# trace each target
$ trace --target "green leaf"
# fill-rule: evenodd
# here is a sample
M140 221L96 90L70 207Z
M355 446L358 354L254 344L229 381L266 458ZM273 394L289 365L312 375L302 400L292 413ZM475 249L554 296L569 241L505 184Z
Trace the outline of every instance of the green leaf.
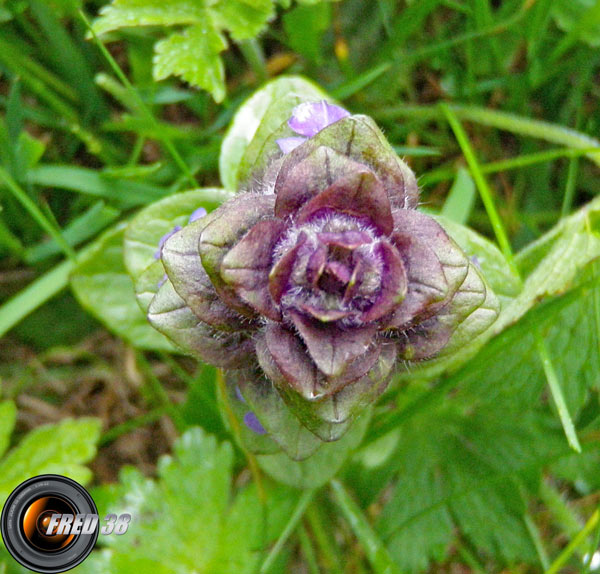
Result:
M232 479L234 454L230 444L219 442L199 428L192 428L176 441L173 456L163 456L158 463L158 478L154 480L145 479L139 471L129 468L121 472L122 497L114 501L113 511L132 513L133 519L126 536L106 537L107 549L103 552L96 552L79 567L81 572L110 572L116 574L138 571L168 572L178 574L193 572L217 574L241 574L254 572L260 564L262 543L277 537L292 513L297 498L295 494L280 487L270 488L267 496L266 527L264 521L265 517L255 486L247 486L232 496Z
M558 26L564 31L585 42L595 47L600 45L600 4L595 0L555 0L551 14Z
M262 469L278 481L300 489L317 488L327 483L340 469L352 452L361 442L370 421L370 410L366 410L353 424L349 431L340 439L334 442L325 443L313 454L307 460L295 461L291 459L284 453L257 456L257 460Z
M362 450L354 466L355 488L365 488L368 497L372 498L371 483L386 484L378 478L395 467L398 474L395 494L385 510L379 528L396 560L407 570L417 571L426 568L429 560L443 560L453 537L454 526L458 526L476 547L500 562L531 561L534 557L523 520L525 505L519 493L524 488L534 492L542 469L563 458L571 463L562 473L572 476L580 475L554 416L542 402L545 380L542 365L535 351L534 329L542 333L560 379L569 383L563 386L570 411L576 414L598 384L597 377L600 367L593 309L595 299L599 294L598 276L595 268L585 272L586 281L571 292L538 305L514 325L487 343L476 356L434 388L416 383L398 395L399 407L394 413L393 436L386 435L379 440L391 439L396 445L392 454L386 449L385 465L369 462L375 454ZM585 468L596 469L597 455L589 451L581 461ZM597 416L597 401L592 399L592 415Z
M289 44L292 49L302 55L309 60L318 64L322 64L322 59L321 40L324 33L329 29L331 22L331 14L332 12L330 3L319 3L314 5L299 5L283 16L284 28L289 39Z
M136 301L132 280L126 272L123 256L123 242L126 225L123 223L106 232L86 250L79 260L71 276L71 288L82 306L113 332L139 348L158 350L173 350L173 346L166 338L151 327Z
M210 92L218 103L225 97L225 81L224 66L219 54L228 46L223 32L228 32L237 41L255 37L274 14L273 0L113 0L112 4L103 8L94 24L94 30L98 35L125 27L140 26L184 26L182 30L171 34L155 44L154 78L160 80L174 74Z
M153 73L154 79L158 81L173 75L178 76L190 83L198 86L210 92L217 103L225 98L225 75L223 63L218 55L227 47L225 37L207 22L186 28L182 33L174 34L156 44Z
M313 83L299 76L283 76L267 83L240 106L233 119L222 143L219 161L219 168L221 180L225 188L229 190L236 190L241 179L240 174L241 162L251 141L257 136L257 143L253 144L254 151L248 157L244 163L250 165L256 161L262 145L269 135L291 116L291 109L304 99L321 99L327 97L325 93ZM279 107L275 111L273 104L286 96L285 105ZM269 118L268 126L260 126L267 113Z
M457 172L456 177L448 196L444 204L441 214L446 218L460 224L466 224L474 206L476 197L476 191L475 184L469 172L465 168L461 167Z
M259 34L265 25L274 15L274 9L273 0L219 0L212 8L214 21L223 29L229 30L233 38L238 41L252 38Z
M385 508L378 526L379 534L387 543L394 558L402 569L415 572L426 569L431 560L441 561L445 558L456 525L479 551L501 562L532 561L535 555L522 518L526 507L519 488L526 483L535 489L542 467L558 454L563 454L567 449L559 433L550 431L538 415L521 411L507 411L489 404L477 409L472 402L445 401L436 408L424 411L402 426L401 440L393 456L398 473L394 493Z
M96 453L96 445L100 437L101 423L99 419L91 418L81 418L79 419L64 419L59 424L41 426L28 433L0 462L0 506L4 503L11 491L19 484L32 476L48 473L62 474L82 483L87 483L91 478L91 471L83 464L93 459ZM4 411L11 408L4 406L12 403L6 402L0 408ZM9 417L11 413L3 412Z
M600 256L600 198L596 198L576 213L562 220L553 230L519 254L516 259L517 265L528 274L520 294L511 304L506 306L493 328L496 334L518 319L533 306L545 298L561 294L572 288L583 268L591 261Z

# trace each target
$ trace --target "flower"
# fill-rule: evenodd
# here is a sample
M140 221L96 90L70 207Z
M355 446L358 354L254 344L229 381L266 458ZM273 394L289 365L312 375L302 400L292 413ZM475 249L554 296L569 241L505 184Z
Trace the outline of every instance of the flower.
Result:
M295 108L284 129L297 135L272 140L276 153L270 157L267 168L256 169L258 184L169 236L159 251L168 279L155 296L147 312L151 323L185 350L207 362L225 369L228 385L240 389L251 411L243 417L248 427L266 432L296 459L307 455L322 441L337 440L347 429L352 420L382 393L399 363L428 361L443 351L455 329L487 298L485 285L467 256L434 219L416 210L419 194L415 175L395 153L371 119L322 101L303 103Z
M284 154L289 153L308 139L318 133L323 129L341 119L350 115L348 111L340 107L322 100L319 102L306 102L297 106L294 110L293 114L287 122L289 127L296 133L304 137L298 137L294 136L277 139L276 143Z

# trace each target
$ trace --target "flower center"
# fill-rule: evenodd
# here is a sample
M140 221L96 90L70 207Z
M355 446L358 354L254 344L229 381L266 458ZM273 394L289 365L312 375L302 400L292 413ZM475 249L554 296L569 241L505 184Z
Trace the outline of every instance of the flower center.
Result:
M275 264L291 253L294 260L289 262L289 272L281 300L282 310L302 311L322 321L342 320L348 324L355 324L359 314L371 306L380 290L383 265L377 249L379 241L377 231L352 217L337 214L324 217L301 226L292 228L275 249Z

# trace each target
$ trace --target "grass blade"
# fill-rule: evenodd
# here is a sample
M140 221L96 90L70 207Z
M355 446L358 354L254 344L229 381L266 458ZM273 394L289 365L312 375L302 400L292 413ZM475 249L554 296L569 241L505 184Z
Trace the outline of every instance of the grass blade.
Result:
M74 261L68 260L58 265L54 268L34 281L24 289L6 302L0 308L0 337L1 337L24 318L67 286L70 273L74 266Z
M516 276L518 276L518 271L515 264L511 246L503 224L494 204L492 192L482 172L478 161L465 132L462 126L453 112L446 104L440 104L440 107L445 115L452 129L464 155L470 170L491 223L499 245L511 268Z
M362 511L346 491L343 486L337 479L331 480L331 486L336 502L365 551L368 560L376 574L399 574L399 569L393 561L387 549L383 543L378 537L365 517Z
M558 574L562 568L567 562L573 554L586 540L588 536L598 524L600 517L600 511L596 510L592 515L584 527L573 539L556 559L552 564L545 574Z
M75 252L69 244L65 240L61 232L44 214L40 209L10 175L4 168L0 167L0 181L3 181L6 186L13 195L29 213L34 220L50 235L51 235L68 258L75 260L76 256Z
M537 348L551 392L555 404L566 436L569 444L574 450L580 453L581 449L576 433L572 419L569 413L563 393L554 367L546 345L538 329L535 329L535 335Z
M459 119L473 122L524 136L540 139L552 143L576 149L594 148L599 151L590 151L585 154L595 165L600 165L600 140L566 127L541 120L519 116L511 113L474 106L468 106L456 104L446 105ZM438 106L420 105L403 105L389 108L371 114L374 118L382 120L406 117L413 119L418 118L425 121L444 118L444 113Z
M259 571L260 574L267 573L289 537L293 532L304 514L308 505L311 501L315 493L315 490L306 490L301 496L292 515L275 544L265 559Z

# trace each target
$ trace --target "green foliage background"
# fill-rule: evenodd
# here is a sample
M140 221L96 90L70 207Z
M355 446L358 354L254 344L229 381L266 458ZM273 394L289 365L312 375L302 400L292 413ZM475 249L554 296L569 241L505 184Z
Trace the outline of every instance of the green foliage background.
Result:
M21 480L45 472L63 473L89 485L101 512L129 512L135 517L126 536L104 538L79 572L296 572L369 573L456 572L575 573L591 571L588 557L600 548L600 267L599 132L600 124L600 0L340 0L122 0L81 2L77 0L6 0L0 3L0 342L0 503ZM262 138L273 102L284 94L329 94L352 112L370 114L421 179L422 209L433 214L480 267L501 301L500 318L482 334L466 330L456 335L454 353L424 366L406 366L370 413L366 413L342 441L325 446L303 463L279 454L252 456L245 447L256 438L223 414L229 401L214 369L181 359L167 340L149 327L134 297L146 302L160 270L150 264L158 238L201 205L213 210L235 188L254 152L248 145L255 133ZM117 421L100 408L73 412L64 396L80 388L80 361L111 374L103 393L126 371L138 382L138 411ZM159 421L171 425L173 440L149 468L115 468L110 479L91 473L104 460L116 460L116 446ZM120 350L110 361L94 343L100 335ZM23 572L1 547L0 572ZM30 417L32 405L45 416Z

